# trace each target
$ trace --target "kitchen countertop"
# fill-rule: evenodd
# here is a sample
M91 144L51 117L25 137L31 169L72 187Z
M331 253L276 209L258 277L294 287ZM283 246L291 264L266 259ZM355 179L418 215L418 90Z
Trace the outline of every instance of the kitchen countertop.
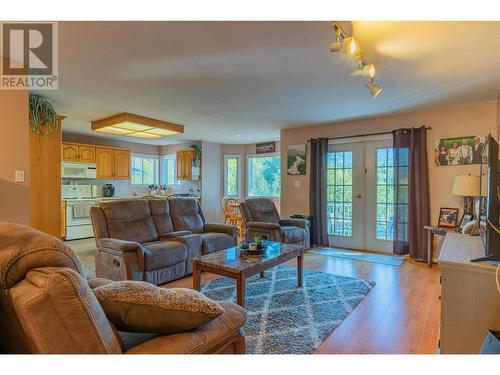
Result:
M120 200L127 199L141 199L144 197L142 196L136 196L130 195L132 196L123 196L105 197L85 198L76 198L78 199L70 198L63 198L60 200L68 202L81 200L96 201ZM198 196L189 196L187 197L177 197L180 198L187 198L200 199L200 197ZM159 196L157 197L161 197L163 196Z

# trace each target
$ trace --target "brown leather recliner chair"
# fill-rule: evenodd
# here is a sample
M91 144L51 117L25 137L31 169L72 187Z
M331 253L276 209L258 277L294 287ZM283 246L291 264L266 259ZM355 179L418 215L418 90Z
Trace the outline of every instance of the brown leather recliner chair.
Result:
M91 208L91 217L98 251L96 255L96 276L115 280L136 280L145 281L158 285L192 274L192 258L204 254L235 246L237 242L237 228L231 225L206 223L198 202L193 199L172 198L174 199L141 199L101 202L99 207Z
M241 307L232 303L222 303L225 312L214 320L192 331L167 335L117 332L109 321L92 291L91 286L103 285L112 281L101 279L87 279L80 260L66 244L58 239L25 226L0 222L0 353L29 353L52 354L73 353L118 354L122 353L149 354L215 353L245 353L245 341L239 330L246 322L246 313Z
M240 203L240 209L248 237L260 237L272 241L297 244L310 248L309 229L309 224L307 220L302 219L284 218L280 218L276 208L272 200L267 198L250 198Z

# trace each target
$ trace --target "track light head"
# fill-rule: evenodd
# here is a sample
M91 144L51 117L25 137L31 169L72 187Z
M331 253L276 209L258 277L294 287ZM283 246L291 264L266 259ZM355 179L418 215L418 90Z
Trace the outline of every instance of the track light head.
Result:
M367 64L369 65L365 65L356 70L352 73L352 76L357 76L368 77L373 78L375 75L375 66L372 64Z
M330 44L330 52L340 52L352 54L355 54L357 50L357 46L356 41L351 37L347 37L349 38L345 38L341 41L337 41L333 43Z
M383 88L373 83L373 80L370 81L365 83L365 87L366 87L369 89L370 93L373 97L376 97L382 92Z

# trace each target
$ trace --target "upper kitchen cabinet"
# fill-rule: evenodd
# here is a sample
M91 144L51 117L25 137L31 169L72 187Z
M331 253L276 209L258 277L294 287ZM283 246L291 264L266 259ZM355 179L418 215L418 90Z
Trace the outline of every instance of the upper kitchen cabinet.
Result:
M115 170L114 168L115 150L113 149L96 147L95 151L96 169L96 174L97 178L102 179L114 179L114 172Z
M94 163L96 162L95 154L96 150L96 148L92 146L84 145L80 145L78 146L79 154L79 161L83 162Z
M90 145L80 145L75 143L71 143L63 142L62 145L62 161L85 162L92 163L96 162L96 154L95 156L96 151L95 147Z
M78 161L78 155L79 157L78 150L78 146L77 144L65 143L63 141L62 146L62 160L65 161Z
M98 179L130 179L130 151L125 149L114 149L110 148L96 147L95 151L96 169L96 175Z
M130 162L131 156L129 150L115 150L114 155L114 179L130 179Z
M176 155L177 171L177 180L193 180L193 167L194 149L188 149L184 150L177 151Z

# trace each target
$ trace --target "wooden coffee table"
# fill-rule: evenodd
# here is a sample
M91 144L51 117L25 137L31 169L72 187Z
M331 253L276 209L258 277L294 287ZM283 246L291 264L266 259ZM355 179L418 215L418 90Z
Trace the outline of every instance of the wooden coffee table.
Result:
M245 298L245 287L246 279L251 276L260 273L260 277L264 277L264 271L295 258L297 258L297 271L298 287L302 287L303 273L303 260L304 246L275 242L266 241L267 248L264 254L260 255L246 255L239 249L235 247L194 258L192 259L193 269L193 288L199 292L201 284L201 272L207 272L235 279L237 284L237 303L244 308Z

